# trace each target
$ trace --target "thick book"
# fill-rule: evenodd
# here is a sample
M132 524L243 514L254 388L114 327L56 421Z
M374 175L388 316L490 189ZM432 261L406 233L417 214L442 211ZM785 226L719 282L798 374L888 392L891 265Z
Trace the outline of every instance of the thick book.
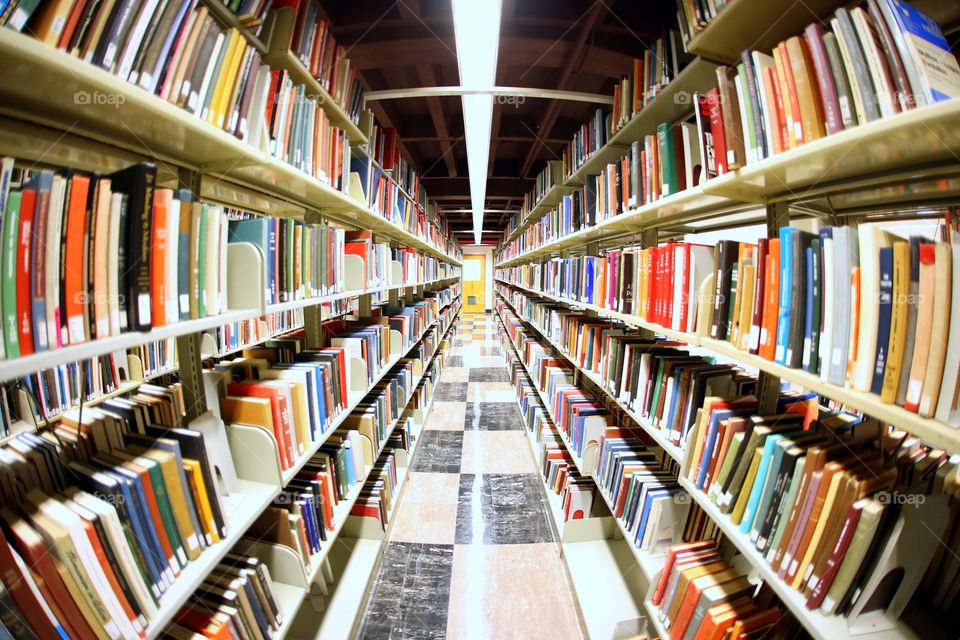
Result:
M880 274L879 289L878 322L875 351L876 351L875 361L870 389L872 393L880 395L883 388L883 382L888 359L892 322L894 286L894 251L892 246L881 248L879 252L879 270Z

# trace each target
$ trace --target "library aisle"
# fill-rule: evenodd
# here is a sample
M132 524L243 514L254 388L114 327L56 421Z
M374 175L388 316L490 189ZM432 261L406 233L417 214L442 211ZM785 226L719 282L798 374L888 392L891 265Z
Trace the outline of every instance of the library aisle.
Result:
M543 485L539 478L516 407L515 393L506 376L493 315L465 314L436 391L435 401L419 444L384 555L360 623L359 638L495 638L510 637L564 639L583 637L572 593L549 516Z

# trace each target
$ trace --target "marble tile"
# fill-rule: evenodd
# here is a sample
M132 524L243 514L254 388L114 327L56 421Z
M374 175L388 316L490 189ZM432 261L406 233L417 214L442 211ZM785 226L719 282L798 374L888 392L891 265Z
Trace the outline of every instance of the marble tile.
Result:
M456 519L459 485L459 476L451 473L424 473L411 471L407 478L407 484L404 490L402 502L392 526L391 541L438 544L453 544L456 530Z
M454 547L447 631L448 638L522 638L526 640L577 640L583 638L576 608L557 544L518 544L514 545L458 545Z
M464 428L467 404L464 402L443 402L435 401L427 418L425 426L425 430L449 431L462 431ZM443 375L446 376L451 370L447 369Z
M480 368L504 370L505 368L503 357L498 355L492 355L484 356L471 354L463 357L463 366L469 369Z
M521 418L515 400L507 402L475 402L467 402L466 407L464 425L464 430L495 431L523 431Z
M459 473L462 455L463 439L462 431L442 430L428 430L421 434L411 470L417 472Z
M532 474L461 474L457 515L456 544L519 544L549 542L554 539L548 516L548 509L538 475Z
M462 356L451 356L446 359L446 366L453 368L463 367L463 360Z
M461 402L466 401L469 392L468 383L455 383L439 382L435 390L435 401L444 401Z
M537 469L526 440L527 436L523 431L464 431L461 474L507 474L536 473Z
M469 382L468 389L466 398L467 402L516 402L516 392L512 384L508 382Z
M388 544L363 617L358 637L365 640L396 638L415 640L440 640L446 637L448 607L453 560L453 547L449 545L398 543L392 542Z
M489 356L502 355L502 350L499 345L494 346L488 346L480 348L479 355L484 356Z
M471 368L469 382L509 382L510 378L506 371L505 367L501 366Z
M469 382L469 369L465 368L446 368L443 373L441 379L442 382L457 383L462 383Z

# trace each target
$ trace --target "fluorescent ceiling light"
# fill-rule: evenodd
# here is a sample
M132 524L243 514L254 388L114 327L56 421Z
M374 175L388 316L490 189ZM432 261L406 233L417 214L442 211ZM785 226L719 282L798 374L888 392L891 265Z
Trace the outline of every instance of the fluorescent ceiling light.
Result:
M495 83L501 9L501 0L452 0L454 27L461 87L472 89L491 89L490 95L462 95L463 112L468 159L468 168L473 215L475 242L479 245L483 222L483 213L491 136L493 101L492 89Z

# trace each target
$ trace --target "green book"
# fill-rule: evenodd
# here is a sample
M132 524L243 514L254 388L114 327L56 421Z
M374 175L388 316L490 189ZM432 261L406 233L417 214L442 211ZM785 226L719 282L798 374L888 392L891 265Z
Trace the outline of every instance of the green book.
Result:
M671 124L667 123L662 123L657 126L657 131L660 153L660 166L662 179L663 195L671 195L675 193L679 190L679 182L677 173L676 150L674 144L674 138Z
M750 106L750 95L747 80L745 65L741 62L737 67L737 76L735 81L735 85L737 90L739 103L742 107L741 112L744 119L743 121L747 131L746 141L748 162L754 162L757 158L758 141L757 136L756 125L753 119L753 112Z
M2 309L3 315L4 343L7 358L16 358L20 356L16 298L17 260L19 221L19 213L22 195L20 191L11 191L8 196L6 209L3 220L2 239Z
M740 447L741 447L745 436L745 432L739 432L734 434L729 447L725 455L716 479L709 488L708 493L708 498L715 502L729 474Z
M295 221L291 218L284 220L285 225L284 234L284 254L283 254L285 266L285 289L287 293L287 300L293 300L295 291L294 276L294 256L295 244L294 240L295 230Z
M151 482L151 487L154 493L166 535L176 558L181 568L186 567L187 559L173 512L170 500L159 464L146 458L130 456L130 460L148 470Z
M206 252L209 217L208 204L202 203L199 227L198 280L198 317L205 318L207 314L206 305L206 299L205 290L206 275L207 252Z
M804 468L805 460L805 456L802 456L796 461L788 491L782 501L773 525L773 534L767 548L768 553L767 560L771 561L773 558L784 534L789 517L791 507L794 503L800 486Z

